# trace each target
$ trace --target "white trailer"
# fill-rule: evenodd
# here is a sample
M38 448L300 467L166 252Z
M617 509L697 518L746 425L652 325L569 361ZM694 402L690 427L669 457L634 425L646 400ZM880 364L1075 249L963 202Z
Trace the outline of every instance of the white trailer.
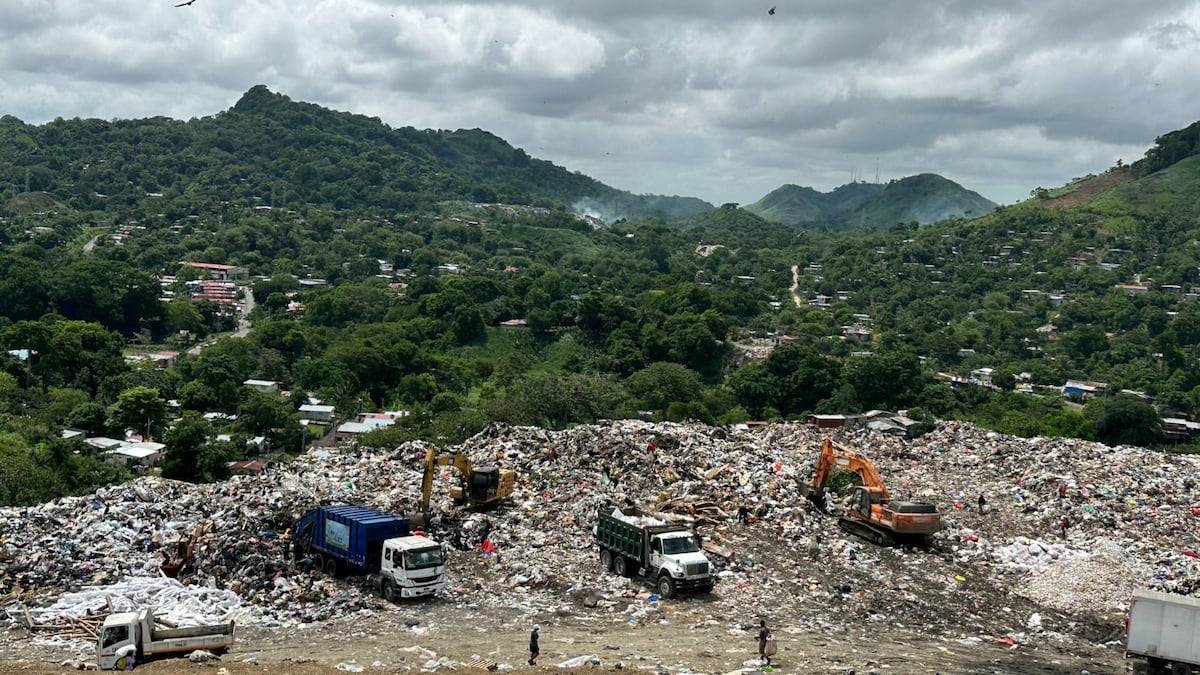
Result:
M1200 666L1200 598L1143 589L1134 590L1127 620L1126 654L1147 658L1152 668L1160 672L1164 670L1174 675L1191 675L1194 666Z

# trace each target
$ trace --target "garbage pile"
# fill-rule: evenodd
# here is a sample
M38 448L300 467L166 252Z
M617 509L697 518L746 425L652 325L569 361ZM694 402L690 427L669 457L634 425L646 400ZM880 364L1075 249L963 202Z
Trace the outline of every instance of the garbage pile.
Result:
M834 430L835 439L876 462L894 498L935 501L945 523L931 550L882 548L841 531L835 517L815 509L801 494L802 483L811 478L820 442L831 431L795 423L736 428L621 420L557 431L493 424L458 448L476 461L497 461L516 470L517 486L510 505L484 512L456 511L447 492L460 478L447 467L435 479L434 507L447 516L434 535L451 547L445 602L478 608L597 612L631 624L658 620L669 605L636 581L603 573L591 535L599 510L637 504L663 520L688 523L701 535L719 580L711 602L681 605L712 619L750 612L786 617L817 628L852 620L907 622L933 634L1006 636L1018 642L1087 623L1114 621L1135 586L1187 594L1200 593L1198 459L1069 439L1007 437L963 423L940 423L932 433L913 441L865 430ZM159 578L165 567L191 588L218 589L240 623L288 627L390 606L349 579L333 579L299 567L287 553L286 531L301 514L316 504L357 503L403 514L416 512L426 445L415 441L394 449L315 449L286 465L212 485L194 485L148 477L35 507L0 509L0 602L15 625L28 609L70 605L132 578Z

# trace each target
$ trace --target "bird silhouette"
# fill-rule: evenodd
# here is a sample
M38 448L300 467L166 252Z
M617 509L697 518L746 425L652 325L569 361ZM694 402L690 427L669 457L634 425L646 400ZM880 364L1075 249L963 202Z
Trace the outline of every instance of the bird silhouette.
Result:
M776 6L772 6L768 11L768 14L773 16L776 12Z
M195 1L196 0L186 0L186 1L175 5L175 7L179 7L188 6L192 5Z

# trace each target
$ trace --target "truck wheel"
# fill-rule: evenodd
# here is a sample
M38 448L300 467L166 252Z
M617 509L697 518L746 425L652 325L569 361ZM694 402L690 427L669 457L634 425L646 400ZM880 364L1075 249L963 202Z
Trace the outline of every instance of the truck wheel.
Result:
M672 577L668 574L664 574L658 578L657 589L660 597L667 599L673 599L676 595L676 585Z
M613 571L619 576L627 576L627 563L625 557L622 555L616 555L613 560Z
M600 561L603 568L608 572L613 572L613 557L612 552L607 549L601 549L600 554Z
M324 572L331 577L337 577L338 569L338 560L330 555L325 561Z
M381 592L382 597L389 602L395 602L396 598L396 594L394 584L389 580L385 580L382 585Z
M1188 664L1180 663L1172 663L1170 667L1171 675L1192 675L1192 669Z
M312 555L313 569L319 572L324 572L325 568L325 559L323 555L319 553Z

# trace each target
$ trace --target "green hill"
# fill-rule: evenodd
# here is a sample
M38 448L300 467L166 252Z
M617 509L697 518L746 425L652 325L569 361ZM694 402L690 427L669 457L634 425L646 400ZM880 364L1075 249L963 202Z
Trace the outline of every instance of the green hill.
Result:
M170 202L186 194L189 201L326 204L335 208L377 208L406 210L450 198L469 201L572 206L586 202L609 217L657 217L672 219L711 210L712 206L698 199L630 194L530 155L481 129L449 131L389 127L377 118L330 110L314 104L296 102L259 84L248 91L228 111L186 122L159 117L137 120L58 119L40 126L28 125L11 116L0 117L0 175L23 178L28 173L32 188L78 209L136 207L150 196ZM0 205L16 195L0 193Z
M1140 178L1135 178L1135 172L1129 167L1114 168L1101 174L1082 177L1058 189L1039 192L1030 202L1050 209L1079 208L1101 216L1117 217L1134 215L1153 216L1166 216L1188 219L1200 218L1200 156L1193 155Z
M815 226L833 229L855 229L874 226L886 226L899 222L915 222L927 224L954 217L983 215L993 210L996 204L954 182L934 174L920 174L885 184L852 183L841 186L828 194L806 187L785 185L744 208L768 220L796 226Z

